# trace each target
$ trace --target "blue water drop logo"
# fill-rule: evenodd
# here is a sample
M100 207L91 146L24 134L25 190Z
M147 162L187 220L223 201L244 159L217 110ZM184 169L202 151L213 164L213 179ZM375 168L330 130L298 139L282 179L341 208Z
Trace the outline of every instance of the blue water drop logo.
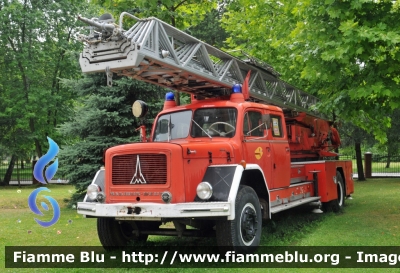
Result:
M50 165L46 167L47 164L50 163L53 158L57 155L59 151L59 147L58 146L51 138L47 137L49 145L49 149L47 153L40 158L35 165L34 169L33 174L36 180L43 184L47 184L54 176L57 171L58 167L58 159L57 159ZM45 177L43 176L43 172L45 172Z
M48 227L54 224L59 220L60 216L60 209L58 204L56 200L53 198L49 196L44 196L50 203L52 206L54 213L54 214L51 220L47 222L46 221L42 221L36 218L35 219L36 222L40 225L44 227ZM36 201L38 194L42 191L46 191L51 192L48 188L44 187L39 187L41 188L36 189L32 192L28 198L28 204L31 211L38 215L43 216L43 214L39 209L37 206ZM41 205L44 210L48 211L49 209L48 205L44 202L41 202Z
M47 184L54 176L57 171L58 167L58 159L48 166L47 165L55 158L59 151L59 147L51 138L47 137L49 148L48 152L39 159L34 167L33 174L36 180L43 184ZM54 213L52 218L49 222L44 221L34 218L37 223L43 227L48 227L54 224L59 220L60 216L60 208L56 200L49 196L44 196L50 203L53 209ZM48 188L44 187L40 187L32 192L28 198L28 204L31 211L38 215L43 216L43 214L37 206L36 201L38 194L42 191L46 191L51 192ZM41 202L41 206L45 211L49 211L49 206L45 202Z

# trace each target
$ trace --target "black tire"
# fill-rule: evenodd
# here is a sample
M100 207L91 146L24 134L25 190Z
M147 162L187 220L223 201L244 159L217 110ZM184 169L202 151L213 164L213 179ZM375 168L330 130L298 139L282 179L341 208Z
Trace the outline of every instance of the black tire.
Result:
M136 236L133 225L127 221L117 221L113 218L97 218L97 229L99 238L101 243L106 250L111 250L117 247L124 247L131 243L136 242L144 242L148 239L148 235L142 235Z
M262 220L260 204L256 193L251 187L245 186L240 186L235 203L235 219L231 221L229 220L222 220L217 222L216 229L217 244L222 248L227 247L227 249L233 250L238 253L251 253L255 251L259 244L261 238Z
M338 198L329 202L323 204L323 210L327 212L328 211L339 212L344 207L345 203L345 196L346 198L344 183L341 173L338 171L336 172L337 188L337 194Z

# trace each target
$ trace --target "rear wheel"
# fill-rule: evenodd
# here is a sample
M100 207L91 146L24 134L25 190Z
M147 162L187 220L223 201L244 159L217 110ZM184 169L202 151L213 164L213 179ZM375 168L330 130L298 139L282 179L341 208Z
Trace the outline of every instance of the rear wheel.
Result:
M241 186L237 195L235 205L235 219L231 221L228 220L218 221L216 227L217 244L222 247L226 246L239 253L249 253L254 252L255 248L259 245L261 237L261 229L262 221L260 204L256 193L251 187L245 186Z
M344 207L345 201L345 191L344 182L341 174L338 170L336 173L337 189L337 199L331 201L323 204L323 210L325 211L329 211L338 212Z
M136 235L136 229L140 230L140 226L144 224L140 222L117 221L112 218L97 218L97 229L99 238L101 243L106 250L111 249L115 247L123 247L129 244L137 242L145 242L149 235Z

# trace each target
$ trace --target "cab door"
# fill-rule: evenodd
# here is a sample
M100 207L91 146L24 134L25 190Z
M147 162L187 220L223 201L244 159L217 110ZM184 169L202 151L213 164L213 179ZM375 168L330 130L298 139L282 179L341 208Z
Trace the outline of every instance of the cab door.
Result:
M290 185L291 165L289 144L286 135L286 129L283 122L284 120L283 114L279 112L271 112L270 114L271 124L268 138L270 141L272 156L271 155L272 161L272 188L280 188L289 187Z
M266 129L265 123L262 122L263 109L249 109L244 113L243 126L243 152L244 150L243 156L246 163L250 163L259 165L263 171L266 181L267 179L268 187L269 189L271 186L271 160L272 154L270 144L270 142L267 138L268 133Z

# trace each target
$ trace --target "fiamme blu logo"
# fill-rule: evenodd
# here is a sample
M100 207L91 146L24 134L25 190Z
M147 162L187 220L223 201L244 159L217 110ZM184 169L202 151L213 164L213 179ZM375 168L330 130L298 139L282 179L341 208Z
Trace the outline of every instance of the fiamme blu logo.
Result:
M53 163L49 165L48 164L55 158L59 151L59 147L51 138L47 137L49 148L48 152L39 159L34 167L33 174L36 180L43 184L48 184L49 182L54 176L57 171L58 167L58 159L55 159ZM42 221L36 218L35 219L36 222L43 227L48 227L54 224L59 220L60 214L60 209L57 201L53 198L49 196L44 195L43 197L47 199L50 203L52 207L53 211L53 215L51 221ZM32 192L28 198L28 204L31 211L40 216L44 215L37 205L36 202L39 192L45 191L52 192L46 187L41 187L36 189ZM41 206L45 211L49 211L49 206L45 202L41 202Z

